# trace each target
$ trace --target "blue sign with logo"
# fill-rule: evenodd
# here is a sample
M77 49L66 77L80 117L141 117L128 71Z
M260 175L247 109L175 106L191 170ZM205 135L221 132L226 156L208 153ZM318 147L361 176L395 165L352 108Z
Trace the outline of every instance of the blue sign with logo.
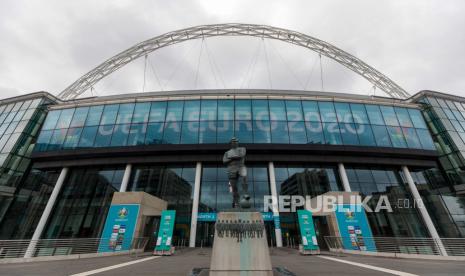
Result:
M360 204L355 205L345 204L338 204L335 213L340 234L342 238L344 249L366 251L376 251L376 247L372 238L372 233L364 210Z
M155 251L168 251L171 249L172 245L172 239L175 222L176 211L174 210L163 210L161 214L161 219Z
M102 240L100 243L98 252L104 252L125 251L130 249L134 234L139 212L139 204L116 204L110 206L102 235Z
M315 250L319 249L317 239L314 227L312 213L308 210L297 210L299 225L302 241L302 243L304 250Z

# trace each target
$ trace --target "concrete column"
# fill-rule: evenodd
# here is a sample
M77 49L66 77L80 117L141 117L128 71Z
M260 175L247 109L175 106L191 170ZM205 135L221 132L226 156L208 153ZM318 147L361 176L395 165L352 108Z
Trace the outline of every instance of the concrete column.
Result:
M431 236L436 242L439 248L440 252L443 256L448 256L447 252L430 217L423 203L420 195L414 182L409 170L407 166L402 166L402 170L407 182L412 195L417 205L421 215Z
M268 166L270 185L271 195L273 199L272 210L273 208L273 219L278 218L278 221L280 221L279 218L278 199L278 195L276 185L275 172L274 168L274 164L273 162L269 162ZM277 229L275 226L276 247L282 247L282 234L280 226Z
M346 172L345 167L343 163L338 163L338 169L339 175L341 179L343 187L345 192L351 192L351 188L350 185Z
M127 164L125 170L122 181L121 183L119 192L126 192L130 177L132 168L132 164Z
M197 224L198 212L199 198L200 192L201 176L202 166L201 162L197 162L196 167L195 179L194 188L193 203L192 208L191 223L190 236L189 243L189 247L195 247L196 239L196 232Z
M63 185L65 179L69 170L67 167L63 167L48 201L36 228L27 249L25 253L24 258L29 258L34 256L35 250L37 242L40 238L42 234L51 212L58 196Z

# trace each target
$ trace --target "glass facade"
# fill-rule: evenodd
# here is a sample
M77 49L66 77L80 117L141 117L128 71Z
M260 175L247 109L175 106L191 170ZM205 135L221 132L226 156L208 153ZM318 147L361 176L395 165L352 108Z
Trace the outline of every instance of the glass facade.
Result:
M112 167L104 168L86 167L78 168L70 168L70 169L54 207L53 211L41 237L46 239L69 238L96 238L100 237L114 192L119 190L124 172L124 167Z
M339 178L337 168L336 166L321 166L313 164L289 165L277 163L275 165L275 171L276 187L278 195L297 195L314 197L330 191L342 191L342 185ZM281 228L283 239L283 244L287 246L294 244L300 240L300 234L296 212L280 213Z
M199 212L215 212L227 210L232 208L232 197L229 189L228 182L227 169L222 165L214 165L204 164L202 171L202 178L200 191ZM265 195L271 195L270 190L267 164L247 164L247 170L248 188L251 199L252 207L258 210L263 210L263 199ZM241 185L238 186L240 192L242 189Z
M27 171L30 163L30 155L32 151L34 141L45 118L46 114L45 107L50 101L42 97L38 98L14 102L0 105L0 165L2 172L0 175L0 186L17 187L23 174Z
M195 176L195 165L171 165L169 166L157 164L159 165L138 165L133 167L131 177L128 186L128 191L143 191L162 199L168 202L168 209L176 210L175 228L173 236L175 245L180 240L184 240L189 239L192 210L193 195Z
M49 100L36 99L5 104L0 104L0 163L2 170L0 177L0 239L23 238L31 237L62 168L40 170L31 168L30 155L35 142L35 152L45 152L91 148L121 147L160 144L226 144L234 135L244 144L309 144L435 150L439 151L438 168L409 167L418 189L439 232L442 237L465 237L465 172L465 102L455 101L428 96L418 100L424 105L422 110L393 104L389 105L321 100L287 100L267 98L177 100L117 103L61 109L45 110ZM82 238L99 237L114 193L120 189L126 163L112 166L71 167L41 238ZM177 210L173 244L188 240L190 233L195 175L195 164L180 159L173 162L133 164L127 191L143 191L167 201L168 209ZM298 195L314 197L330 191L343 191L336 163L304 164L279 161L280 153L273 157L278 195ZM351 162L345 164L352 191L359 191L363 197L374 196L368 205L374 208L379 196L386 195L392 204L408 199L413 202L400 167L382 166L358 166ZM229 191L226 168L214 158L202 163L198 213L214 213L230 209L233 201ZM417 208L394 208L394 212L367 213L374 236L423 237L429 236ZM262 210L264 195L271 195L268 166L263 159L247 161L248 184L253 208ZM285 246L296 243L300 235L295 213L280 213L280 222ZM197 231L197 245L211 246L214 229L212 221L199 221ZM267 234L274 235L274 221L266 221ZM321 218L315 218L315 224L328 224Z
M435 168L429 169L414 169L411 173L418 190L427 209L440 236L446 238L450 238L465 237L465 197L456 195L453 188L443 175L439 169Z
M450 96L440 93L426 91L414 100L422 105L423 113L439 154L439 162L442 170L445 174L445 178L437 178L438 173L433 174L429 171L419 172L418 181L419 191L421 188L422 196L428 204L430 213L434 214L442 236L447 237L465 237L465 121L465 98Z
M455 184L465 184L465 99L461 102L442 98L439 96L428 96L426 97L421 97L418 101L423 104L423 113L436 143L437 149L440 155L439 159L449 179Z
M0 101L0 238L20 238L29 237L38 220L33 215L42 210L49 196L54 184L38 181L39 175L34 171L28 176L31 165L31 155L35 141L46 115L46 106L52 102L51 98L39 92L37 95L19 97L15 99ZM26 213L23 208L28 208Z
M60 170L50 170L44 171L36 170L32 170L27 176L17 194L13 196L5 195L0 195L0 239L30 239L32 235L51 194L59 175Z
M56 110L50 111L39 136L36 151L51 151L65 149L100 147L114 147L156 144L203 144L228 143L231 137L236 136L241 143L310 144L349 145L404 148L434 150L435 148L420 111L412 108L367 104L326 101L259 99L203 99L201 100L179 100L114 104Z
M393 212L389 212L385 210L380 210L380 212L368 212L366 213L374 236L393 237L428 237L429 235L416 207L401 173L396 168L354 167L347 166L346 171L352 191L358 191L363 199L367 196L372 196L372 199L367 204L371 209L375 210L377 204L380 196L387 196L392 208ZM404 202L409 202L408 206L404 206Z

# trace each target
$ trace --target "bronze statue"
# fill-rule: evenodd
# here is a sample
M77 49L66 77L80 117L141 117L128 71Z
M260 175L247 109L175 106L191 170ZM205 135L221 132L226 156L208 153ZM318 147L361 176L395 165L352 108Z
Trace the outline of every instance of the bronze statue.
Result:
M223 163L227 165L229 183L231 187L233 195L233 200L232 207L236 209L239 205L239 199L238 182L241 181L242 183L242 191L243 195L240 204L240 208L250 208L250 197L248 193L247 174L247 169L244 163L245 163L246 149L243 147L239 147L239 141L234 137L230 140L231 149L226 152L223 157Z

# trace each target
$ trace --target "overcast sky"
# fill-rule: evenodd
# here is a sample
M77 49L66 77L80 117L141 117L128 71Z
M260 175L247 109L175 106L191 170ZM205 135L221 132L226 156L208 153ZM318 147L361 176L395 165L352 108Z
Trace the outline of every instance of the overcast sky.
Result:
M233 22L263 24L295 30L328 42L356 56L389 77L411 94L426 89L465 96L465 1L438 0L358 1L308 1L221 1L217 0L201 1L142 1L110 0L48 1L0 0L0 98L43 90L56 95L81 76L105 60L139 42L171 31L196 25ZM100 95L146 91L211 88L257 88L322 90L364 94L373 94L372 85L351 71L327 58L322 58L321 69L318 55L311 51L281 42L251 38L221 37L185 42L149 54L146 68L143 58L127 65L95 85L95 94ZM382 95L381 91L375 91L376 95ZM89 90L83 96L90 96Z

